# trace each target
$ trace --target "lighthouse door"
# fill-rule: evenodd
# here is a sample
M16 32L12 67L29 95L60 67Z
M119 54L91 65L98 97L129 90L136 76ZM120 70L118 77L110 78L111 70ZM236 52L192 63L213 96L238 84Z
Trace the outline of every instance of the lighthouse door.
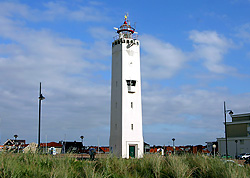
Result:
M129 158L135 158L135 146L129 146Z

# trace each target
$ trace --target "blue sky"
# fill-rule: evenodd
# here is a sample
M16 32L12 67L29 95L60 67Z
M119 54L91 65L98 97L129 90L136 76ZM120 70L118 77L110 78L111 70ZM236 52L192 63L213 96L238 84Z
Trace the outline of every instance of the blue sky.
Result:
M43 102L42 109L42 124L41 141L56 141L63 140L80 141L80 136L85 135L85 145L97 145L99 140L100 145L108 145L109 138L111 65L111 44L116 33L113 27L119 27L123 22L125 13L129 13L130 24L135 24L141 43L142 101L143 107L143 124L144 140L152 145L167 145L172 144L171 138L176 138L176 145L194 145L216 140L216 138L224 136L223 113L223 102L226 101L227 107L237 113L250 113L250 73L249 69L250 63L250 10L250 0L190 1L130 1L90 1L86 0L66 1L8 1L0 0L0 144L4 143L9 138L13 138L14 134L19 135L19 139L26 139L28 143L37 142L39 82L42 82L42 92L46 98Z

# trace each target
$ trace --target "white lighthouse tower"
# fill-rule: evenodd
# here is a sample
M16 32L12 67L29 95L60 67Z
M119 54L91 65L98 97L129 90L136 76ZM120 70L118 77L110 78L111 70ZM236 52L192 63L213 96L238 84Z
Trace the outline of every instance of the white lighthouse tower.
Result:
M119 28L115 28L119 34L114 40L112 44L112 76L111 99L111 111L110 134L110 151L119 157L126 158L139 158L143 156L144 148L142 125L142 115L141 92L141 85L140 62L140 43L135 34L135 29L130 26L130 22L127 20L127 16L125 16L125 20L123 24Z

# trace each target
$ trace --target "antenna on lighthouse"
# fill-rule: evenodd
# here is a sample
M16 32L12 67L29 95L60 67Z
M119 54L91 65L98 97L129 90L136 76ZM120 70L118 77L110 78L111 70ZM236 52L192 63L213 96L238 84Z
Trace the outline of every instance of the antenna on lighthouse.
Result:
M125 19L126 21L129 15L128 12L127 12L124 17L125 17Z
M128 23L129 26L130 24L130 20L128 20L128 16L129 16L128 12L127 12L124 17L125 17L125 21L129 22Z
M134 22L134 28L136 31L136 22Z

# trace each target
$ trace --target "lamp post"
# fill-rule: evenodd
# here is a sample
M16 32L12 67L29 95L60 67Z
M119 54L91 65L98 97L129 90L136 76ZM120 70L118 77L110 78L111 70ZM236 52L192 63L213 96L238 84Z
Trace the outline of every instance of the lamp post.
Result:
M225 134L226 148L226 160L228 157L228 151L227 136L227 128L226 119L226 115L228 112L231 116L233 113L233 111L231 110L226 110L226 105L224 100L224 110L225 124Z
M175 155L175 143L174 145L175 138L172 138L173 143L173 147L174 153Z
M15 140L14 143L16 147L17 145L18 149L18 154L19 152L19 146L20 146L17 141L16 138L17 140L18 135L16 133L14 136Z
M15 140L14 141L15 146L18 145L17 141L16 140L18 136L16 133L14 136Z
M82 151L84 150L85 151L84 143L83 142L84 136L80 136L80 137L82 141L82 149L81 147Z
M45 99L46 98L42 95L41 90L41 81L40 83L40 87L39 102L39 121L38 136L38 148L40 148L40 134L41 120L41 101Z
M216 144L213 144L214 154L214 159L215 157Z
M83 138L84 140L84 136L80 136L80 137L82 140L82 144L84 147Z
M237 144L238 140L235 140L236 146L236 153L235 157L237 160Z

